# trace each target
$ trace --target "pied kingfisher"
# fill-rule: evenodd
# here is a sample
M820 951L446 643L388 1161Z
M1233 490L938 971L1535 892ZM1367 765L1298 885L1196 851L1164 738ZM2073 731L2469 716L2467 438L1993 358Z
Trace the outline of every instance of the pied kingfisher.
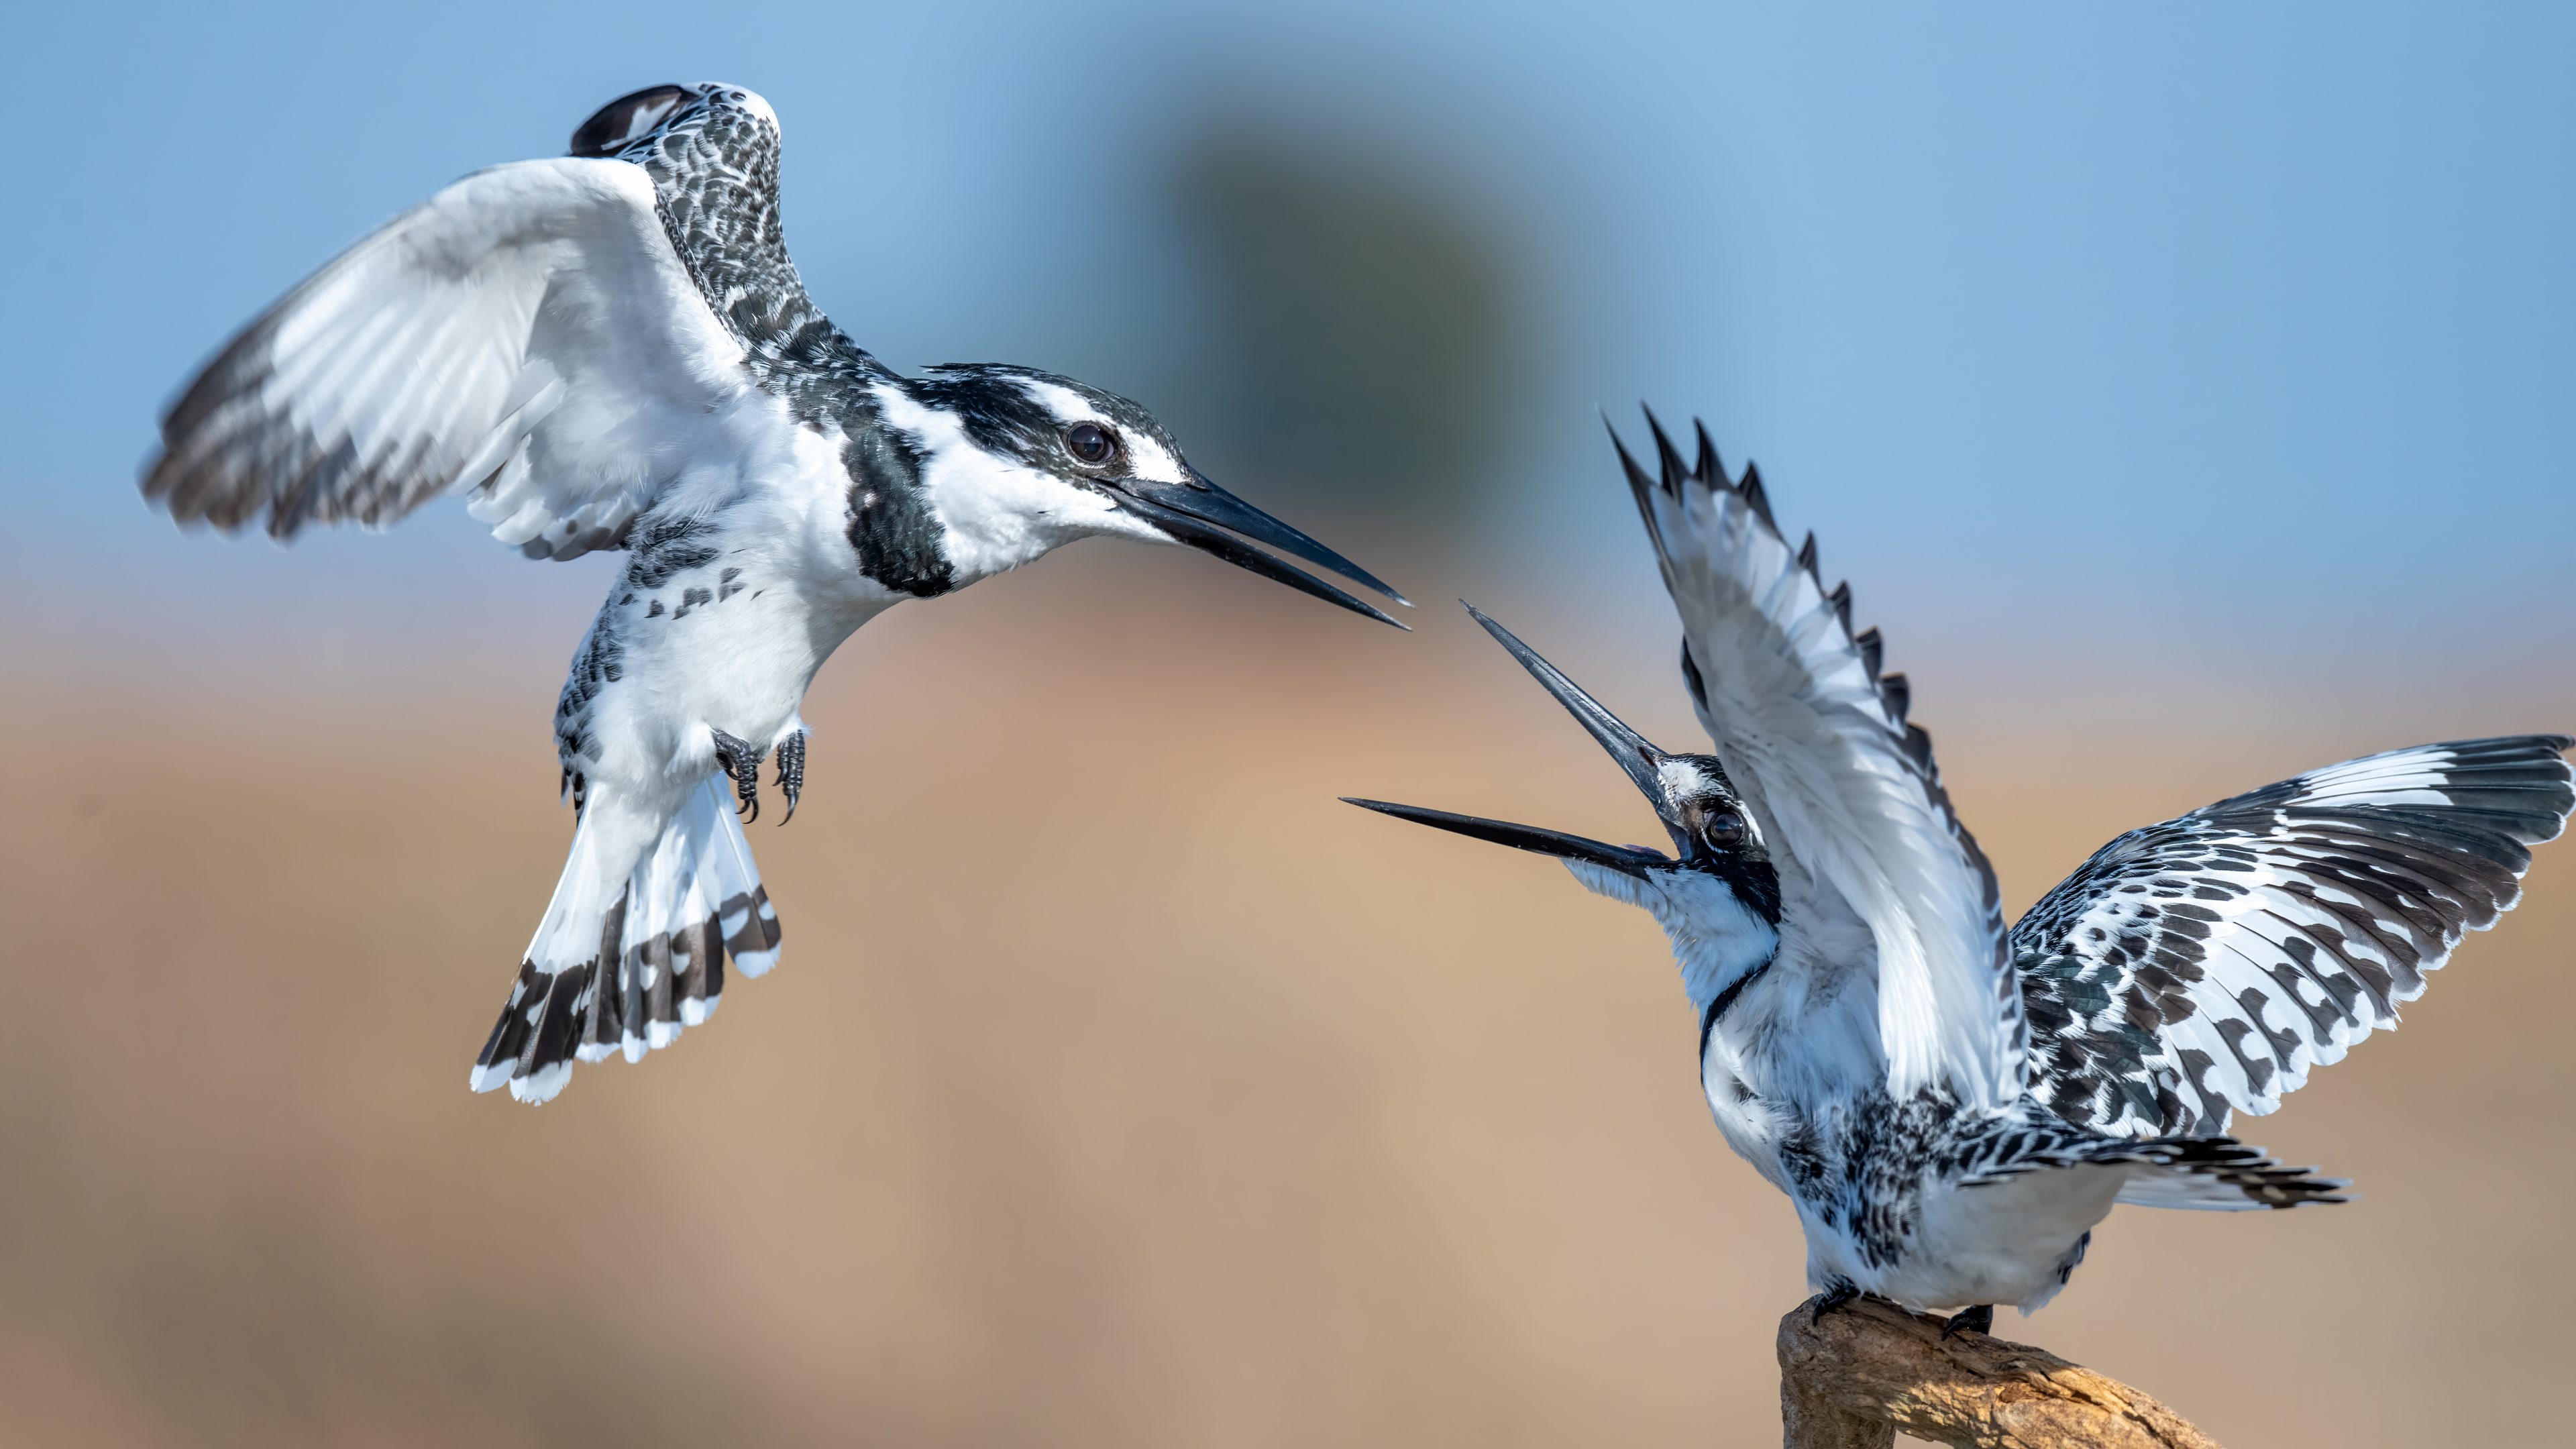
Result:
M1756 472L1730 482L1702 429L1692 469L1653 420L1660 478L1618 449L1685 630L1680 672L1718 754L1669 753L1646 741L1490 618L1475 617L1607 750L1657 810L1677 854L1367 799L1351 804L1561 859L1590 890L1647 909L1666 929L1700 1023L1701 1084L1727 1143L1795 1202L1822 1307L1868 1292L1918 1311L1958 1307L1951 1326L1986 1330L2000 1301L2032 1313L2059 1292L2113 1203L2248 1210L2340 1201L2344 1181L2312 1177L2225 1137L2232 1111L2262 1114L2415 998L2467 929L2485 929L2516 902L2531 844L2556 837L2575 799L2562 735L2421 745L2317 770L2117 838L2005 931L1994 874L1949 803L1901 674L1882 675L1879 631L1852 632L1849 585L1823 588L1812 535L1794 551L1775 525Z
M1144 408L1075 380L1015 365L949 365L905 378L854 344L809 299L782 243L778 193L779 127L768 103L737 86L665 84L611 102L574 132L568 157L503 164L473 173L377 230L294 288L225 347L168 410L141 488L180 522L236 529L261 514L280 541L312 522L387 526L433 496L460 491L498 539L535 559L631 551L574 657L554 718L564 788L578 812L569 860L470 1083L540 1102L562 1089L574 1063L663 1047L718 1006L727 952L747 976L774 965L781 931L750 858L737 809L755 813L759 763L773 752L790 816L806 760L799 702L824 659L860 625L902 600L938 597L1088 536L1182 544L1393 625L1390 615L1231 536L1263 542L1404 602L1365 570L1209 482Z

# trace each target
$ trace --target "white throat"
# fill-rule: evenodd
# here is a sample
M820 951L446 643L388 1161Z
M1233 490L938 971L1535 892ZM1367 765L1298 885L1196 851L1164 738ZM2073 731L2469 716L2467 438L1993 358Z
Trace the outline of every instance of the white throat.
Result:
M1593 892L1647 909L1666 930L1693 1006L1703 1013L1718 996L1772 959L1780 944L1777 929L1742 902L1724 882L1695 870L1655 870L1645 880L1589 862L1569 859L1564 862L1577 879Z

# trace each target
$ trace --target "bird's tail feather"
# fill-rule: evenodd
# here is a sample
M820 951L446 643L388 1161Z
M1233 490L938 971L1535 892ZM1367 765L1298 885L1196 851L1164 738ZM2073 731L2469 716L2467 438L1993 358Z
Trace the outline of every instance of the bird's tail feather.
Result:
M469 1079L476 1092L506 1086L519 1101L544 1102L563 1089L575 1061L599 1061L620 1050L632 1063L710 1017L720 1000L727 954L746 976L759 976L776 963L781 933L738 822L711 778L692 792L632 870L621 879L599 860L598 799L586 811L554 898L528 951L509 1000Z
M2159 1139L2146 1145L2159 1150L2147 1155L2148 1168L2134 1172L2116 1199L2121 1203L2144 1206L2223 1211L2286 1208L2351 1200L2349 1179L2315 1177L2315 1168L2285 1166L2261 1149L2224 1138Z
M2011 1159L1965 1180L1963 1187L1982 1187L2038 1171L2090 1166L2129 1165L2133 1169L2115 1200L2120 1203L2156 1207L2233 1211L2286 1208L2351 1200L2349 1179L2315 1177L2315 1168L2285 1166L2262 1149L2225 1137L2126 1139L2085 1134L2053 1144L2024 1148Z

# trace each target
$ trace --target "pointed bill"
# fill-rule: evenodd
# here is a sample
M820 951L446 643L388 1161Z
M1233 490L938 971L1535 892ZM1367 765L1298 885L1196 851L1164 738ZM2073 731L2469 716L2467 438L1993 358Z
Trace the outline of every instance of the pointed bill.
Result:
M1153 524L1177 541L1282 584L1401 629L1409 627L1368 602L1253 547L1224 530L1229 529L1330 568L1410 606L1400 595L1311 538L1210 484L1203 488L1122 479L1110 495L1121 508Z
M1634 731L1513 634L1472 605L1465 605L1469 613L1594 736L1662 815L1663 794L1658 771L1667 754Z
M1413 607L1411 601L1363 569L1300 530L1252 506L1218 486L1192 466L1188 483L1172 484L1143 479L1123 479L1118 485L1130 494L1201 521L1220 526L1353 581L1404 606Z
M1649 867L1672 864L1669 858L1655 851L1635 847L1615 845L1557 831L1435 810L1351 797L1340 797L1347 803L1398 818L1518 849L1597 864L1642 879Z

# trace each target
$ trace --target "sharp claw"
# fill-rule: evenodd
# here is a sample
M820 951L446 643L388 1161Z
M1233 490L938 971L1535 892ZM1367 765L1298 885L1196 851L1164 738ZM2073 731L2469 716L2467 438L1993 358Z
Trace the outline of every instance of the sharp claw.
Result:
M758 790L758 766L762 753L747 742L719 729L711 729L718 763L735 787L737 798L737 814L747 822L756 821L759 813Z
M787 811L779 823L782 827L793 818L801 790L805 753L805 734L799 731L780 743L776 752L778 771L777 784L787 800Z
M1951 1316L1945 1321L1942 1338L1946 1340L1964 1331L1991 1335L1993 1321L1993 1305L1973 1305Z

